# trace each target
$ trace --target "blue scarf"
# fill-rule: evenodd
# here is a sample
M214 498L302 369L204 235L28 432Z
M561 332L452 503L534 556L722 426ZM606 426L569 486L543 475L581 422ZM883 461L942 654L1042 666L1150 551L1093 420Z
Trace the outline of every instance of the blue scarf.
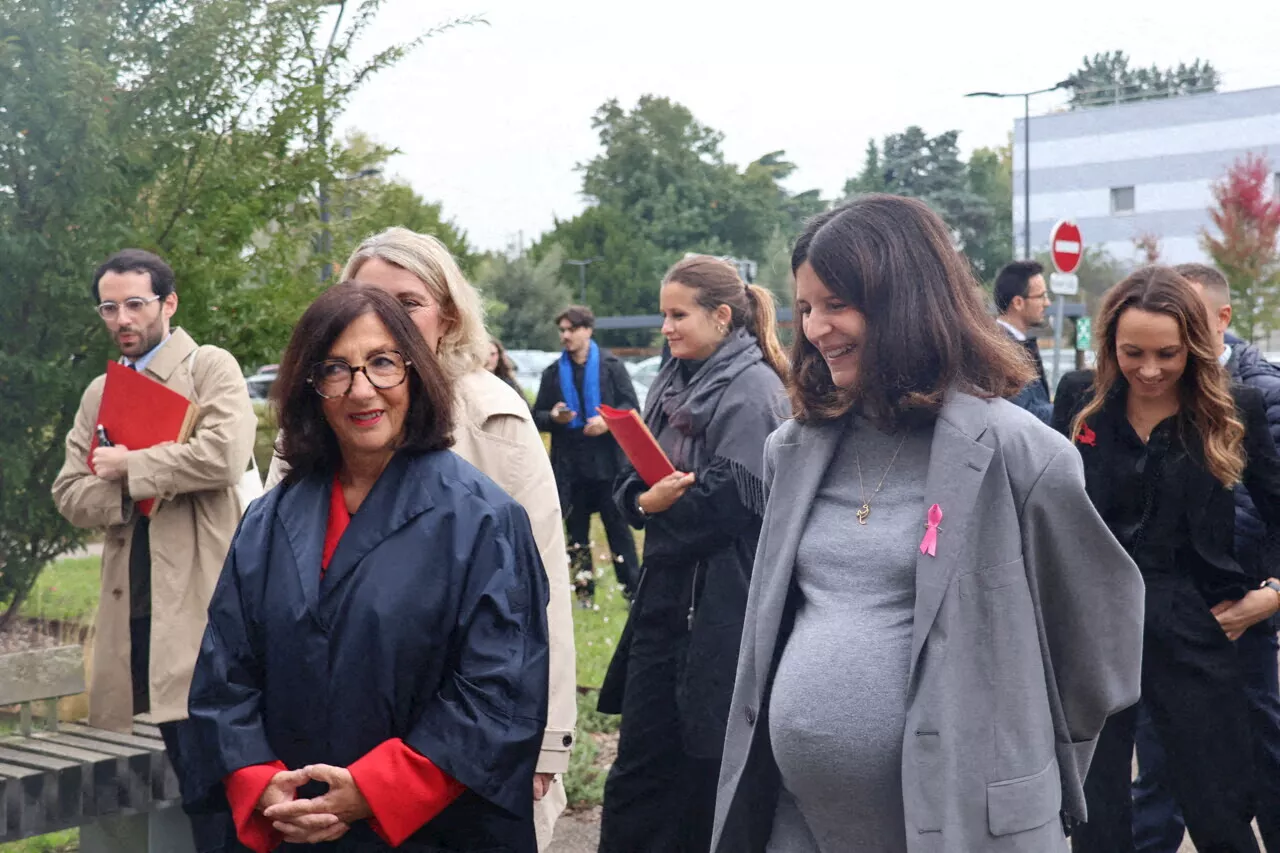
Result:
M584 429L587 419L596 415L602 402L600 390L600 361L599 348L593 340L590 344L588 357L584 369L583 391L585 401L579 399L577 388L573 380L573 363L568 351L563 351L559 361L559 380L562 400L570 410L575 411L575 417L567 426L571 429Z

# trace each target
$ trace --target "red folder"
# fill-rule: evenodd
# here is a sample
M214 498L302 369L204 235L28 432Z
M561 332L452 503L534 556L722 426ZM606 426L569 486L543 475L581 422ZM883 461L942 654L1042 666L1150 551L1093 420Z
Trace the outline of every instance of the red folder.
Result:
M648 486L652 486L664 477L676 472L675 468L635 410L619 410L602 404L597 410L608 425L612 434L629 459L641 478Z
M118 362L108 362L101 403L94 426L102 425L111 443L133 450L145 449L164 442L183 443L189 438L200 408L187 398L158 382ZM136 501L139 508L148 518L154 512L155 498ZM93 450L99 445L96 428L89 449L91 471Z

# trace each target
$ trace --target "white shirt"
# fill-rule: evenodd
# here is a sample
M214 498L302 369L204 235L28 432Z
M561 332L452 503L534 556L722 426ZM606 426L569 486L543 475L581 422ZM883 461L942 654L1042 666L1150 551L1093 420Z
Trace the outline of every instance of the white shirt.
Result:
M1233 353L1233 347L1229 344L1224 344L1224 348L1218 359L1221 365L1225 367L1228 363Z
M1003 319L997 318L997 322L1011 334L1017 341L1024 342L1028 339L1027 335L1020 330L1010 324Z

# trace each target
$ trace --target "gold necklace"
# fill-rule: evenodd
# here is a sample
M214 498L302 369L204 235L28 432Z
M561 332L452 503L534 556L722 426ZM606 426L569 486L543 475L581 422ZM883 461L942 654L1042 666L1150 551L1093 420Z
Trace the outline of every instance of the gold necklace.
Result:
M904 445L907 436L904 435L885 469L881 479L870 497L866 496L860 460L860 455L855 446L855 460L859 476L860 493L863 500L862 506L855 512L859 525L866 525L871 511L871 502L881 490L894 463Z

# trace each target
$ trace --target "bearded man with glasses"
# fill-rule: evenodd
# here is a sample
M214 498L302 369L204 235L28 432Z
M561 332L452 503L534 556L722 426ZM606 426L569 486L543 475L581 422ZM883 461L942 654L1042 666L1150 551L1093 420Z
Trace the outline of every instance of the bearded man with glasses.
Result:
M95 651L89 691L91 725L131 733L135 715L147 713L159 725L171 761L181 770L186 739L187 695L206 622L207 608L242 512L235 488L252 457L256 419L240 367L231 354L215 346L200 346L182 329L170 325L179 303L172 269L157 255L131 248L110 257L94 274L91 288L96 308L119 352L121 362L197 403L200 414L188 442L134 450L122 445L91 447L106 376L98 376L84 392L73 427L67 437L65 463L52 488L59 512L78 527L104 529L100 600L95 625ZM198 853L226 850L235 833L228 816L209 804L188 804ZM157 498L151 517L141 514L135 502Z

